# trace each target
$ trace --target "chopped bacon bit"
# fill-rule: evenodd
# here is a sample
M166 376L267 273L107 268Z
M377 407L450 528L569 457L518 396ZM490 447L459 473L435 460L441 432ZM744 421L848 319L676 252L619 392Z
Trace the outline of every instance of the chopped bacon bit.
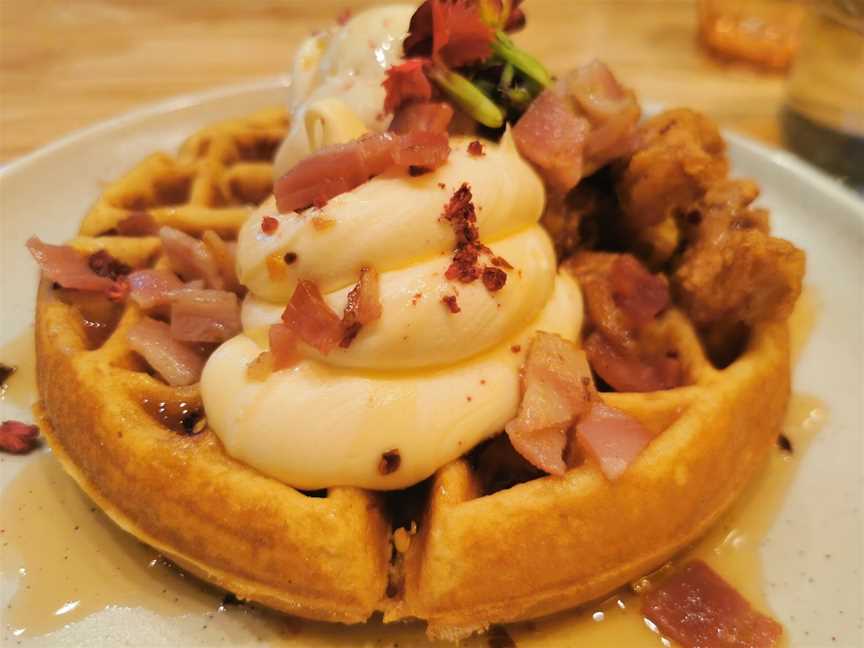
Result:
M234 336L242 329L239 306L236 294L232 292L215 290L182 288L173 292L171 311L171 334L174 339L187 342L222 342Z
M414 100L425 101L430 99L432 95L432 86L423 69L427 61L419 58L409 59L398 65L391 66L386 72L386 78L382 83L386 92L384 103L384 109L386 113L393 113L404 103Z
M449 144L445 133L410 133L403 135L388 132L384 133L370 133L350 142L326 147L303 159L275 182L274 193L279 211L283 213L302 210L312 205L322 205L334 197L352 190L393 166L409 167L418 165L431 170L443 164L449 154Z
M484 148L483 144L479 140L474 140L468 144L468 153L472 156L477 157L481 157L485 155Z
M522 348L521 345L516 344L518 345L512 345L511 348L511 352L515 353L516 354L520 353Z
M163 251L167 258L172 269L185 280L203 279L206 283L207 287L219 290L223 289L225 284L216 261L207 246L201 241L181 231L164 225L159 231Z
M682 382L682 366L677 358L666 355L653 358L642 358L637 354L618 350L602 333L594 332L588 336L584 344L592 369L610 386L618 392L648 392L669 389L679 386Z
M514 267L502 257L498 256L494 256L490 261L492 265L498 267L503 268L508 270Z
M589 410L594 394L590 371L584 353L573 344L557 335L540 331L534 336L521 372L522 397L517 417L505 425L505 430L517 452L537 468L554 475L563 475L566 470L563 453L567 443L567 434L576 419Z
M442 301L452 314L460 313L461 309L458 304L456 296L450 295L442 297Z
M446 188L446 184L442 182L439 182L438 185L439 188L443 190L447 189Z
M488 266L483 269L482 276L482 280L484 285L488 291L493 292L500 290L505 285L507 278L507 274L502 270L498 268Z
M322 353L326 354L333 350L341 341L344 333L341 320L325 301L317 285L309 280L301 280L298 284L282 315L283 322L304 342L315 348Z
M148 211L133 211L125 218L118 222L116 228L119 235L124 236L153 236L158 234L159 225L153 216Z
M589 121L575 113L566 98L554 88L544 90L531 104L513 128L513 138L521 154L541 170L545 181L558 190L566 192L576 185L583 176L583 151L590 127Z
M274 354L269 351L262 352L246 366L246 375L248 379L259 382L264 380L274 371Z
M409 25L409 33L402 45L406 56L431 56L452 68L457 68L473 62L484 60L491 55L491 45L494 35L490 27L483 22L474 4L461 0L446 3L442 0L427 0L414 12Z
M398 449L395 448L382 453L378 468L380 475L386 475L391 474L398 470L401 464L401 456Z
M0 451L12 454L26 454L38 447L39 443L38 437L39 433L39 428L35 425L27 424L19 421L7 420L0 423Z
M411 301L412 305L416 306L416 305L422 297L422 293L415 293L412 298Z
M452 106L445 102L426 101L422 102L413 102L402 105L396 112L389 126L389 131L399 134L406 134L412 132L423 132L446 133L454 114Z
M277 218L270 216L263 216L261 223L261 230L264 234L271 235L277 231L279 224L279 222Z
M127 333L127 338L131 348L143 357L148 364L172 386L183 386L198 382L205 362L195 351L185 344L172 338L169 324L145 317L130 328Z
M283 260L286 265L291 265L297 261L298 257L297 253L291 252L286 252L284 256L283 255Z
M611 480L618 478L651 440L652 434L630 415L602 403L593 383L585 353L559 336L541 331L535 334L521 372L523 395L517 417L506 424L505 429L515 450L534 466L551 474L562 475L566 470L564 451L567 446L569 432L575 424L576 440L598 463L605 476Z
M344 348L348 348L362 327L380 318L382 313L379 289L379 275L374 268L362 267L359 280L348 294L345 308L343 313L342 322L345 331L339 345Z
M47 244L34 236L27 241L27 246L31 254L39 265L45 278L56 283L65 288L92 291L106 292L112 288L114 282L109 278L98 275L90 268L87 258L71 246L66 245L61 246Z
M632 92L621 86L606 66L595 60L568 73L552 88L547 88L528 108L513 130L514 139L521 154L533 163L547 182L559 191L569 191L583 178L615 159L628 154L633 146L640 109Z
M771 648L777 645L782 634L782 626L774 620L758 612L728 583L702 561L696 560L687 564L642 598L642 613L655 624L661 632L686 648Z
M0 390L4 387L6 382L17 369L17 368L0 363Z
M201 239L209 251L216 265L223 280L225 290L238 291L241 287L236 272L236 242L225 242L215 231L207 229L203 233Z
M277 370L288 368L294 365L301 360L301 358L298 347L298 337L292 329L284 324L279 323L271 326L268 333L270 348L273 358L273 367Z
M145 269L135 271L126 278L130 291L129 296L142 310L148 310L169 303L171 299L171 291L181 288L183 284L175 274L167 270L155 269Z
M654 437L639 421L623 412L600 402L594 402L586 416L579 421L576 427L576 437L581 447L598 462L601 470L609 480L614 480L621 476L627 468Z
M652 274L633 256L629 254L617 255L610 272L609 279L614 301L628 316L635 326L641 326L650 322L669 305L670 297L668 280L661 274Z

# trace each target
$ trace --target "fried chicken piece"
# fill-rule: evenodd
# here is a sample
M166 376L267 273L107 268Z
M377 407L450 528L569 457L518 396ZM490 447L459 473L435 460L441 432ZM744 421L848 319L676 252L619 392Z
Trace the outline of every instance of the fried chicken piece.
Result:
M711 185L727 176L728 168L724 142L715 124L706 116L688 109L672 109L659 114L646 121L638 128L636 150L618 177L617 192L626 217L633 227L641 227L658 224L666 217L673 216L701 198Z
M740 322L749 325L762 320L788 317L800 293L805 264L805 254L788 241L770 236L767 211L749 207L758 195L758 186L747 180L725 180L714 187L685 215L690 228L687 237L694 240L686 250L673 276L673 286L678 300L698 326L705 327L716 324L733 325Z

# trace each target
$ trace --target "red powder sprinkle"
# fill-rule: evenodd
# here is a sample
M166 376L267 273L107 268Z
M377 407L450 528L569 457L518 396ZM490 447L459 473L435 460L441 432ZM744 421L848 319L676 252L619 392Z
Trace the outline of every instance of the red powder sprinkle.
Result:
M451 223L457 239L457 246L461 246L478 240L479 234L476 224L476 215L469 183L463 183L453 194L444 209L443 218Z
M521 350L521 345L514 345L512 346L511 347L511 352L515 353L519 353Z
M492 265L498 267L507 269L511 269L514 267L502 257L498 256L494 256L491 260Z
M261 222L261 231L268 235L275 233L279 225L279 220L271 216L265 216Z
M446 184L442 182L438 182L440 183L437 183L439 188L443 190L446 189Z
M411 303L416 306L418 302L422 297L422 293L415 293L412 298Z
M493 292L500 290L505 285L507 278L507 274L502 270L498 268L488 266L483 269L482 276L482 280L484 285L488 291Z
M283 258L286 265L290 265L297 261L298 255L293 252L286 252Z
M473 140L468 146L468 153L472 156L477 157L481 157L485 155L484 148L483 144L477 140Z
M458 304L456 297L452 295L442 297L442 301L452 314L460 313L461 309Z
M349 8L344 8L337 17L337 22L340 26L344 26L351 19L352 15L352 10Z

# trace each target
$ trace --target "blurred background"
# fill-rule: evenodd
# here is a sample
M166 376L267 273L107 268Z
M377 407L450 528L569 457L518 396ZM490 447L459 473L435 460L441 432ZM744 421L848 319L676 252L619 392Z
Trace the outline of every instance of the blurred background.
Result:
M798 2L785 0L527 0L528 25L517 39L556 72L598 56L645 100L689 106L707 113L722 126L770 144L795 150L851 183L864 183L857 174L864 173L864 0ZM10 161L73 130L157 100L227 84L287 73L295 47L304 36L334 20L342 11L380 3L372 1L326 0L187 0L139 2L132 0L0 0L0 163Z

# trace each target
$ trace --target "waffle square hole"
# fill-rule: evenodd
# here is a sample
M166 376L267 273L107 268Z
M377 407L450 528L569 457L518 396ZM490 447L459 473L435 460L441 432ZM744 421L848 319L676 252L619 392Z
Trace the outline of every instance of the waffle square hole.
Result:
M271 162L274 158L277 150L283 138L274 134L253 132L237 137L236 145L240 160L248 162Z
M127 192L115 199L117 206L123 209L137 211L160 207L181 205L188 202L192 183L193 175L185 174L168 174L154 179L150 187Z
M513 447L507 435L503 433L475 447L468 455L468 460L480 484L481 496L489 495L544 476L544 473L526 461ZM568 465L572 464L570 458L576 463L581 462L581 457L568 457Z

